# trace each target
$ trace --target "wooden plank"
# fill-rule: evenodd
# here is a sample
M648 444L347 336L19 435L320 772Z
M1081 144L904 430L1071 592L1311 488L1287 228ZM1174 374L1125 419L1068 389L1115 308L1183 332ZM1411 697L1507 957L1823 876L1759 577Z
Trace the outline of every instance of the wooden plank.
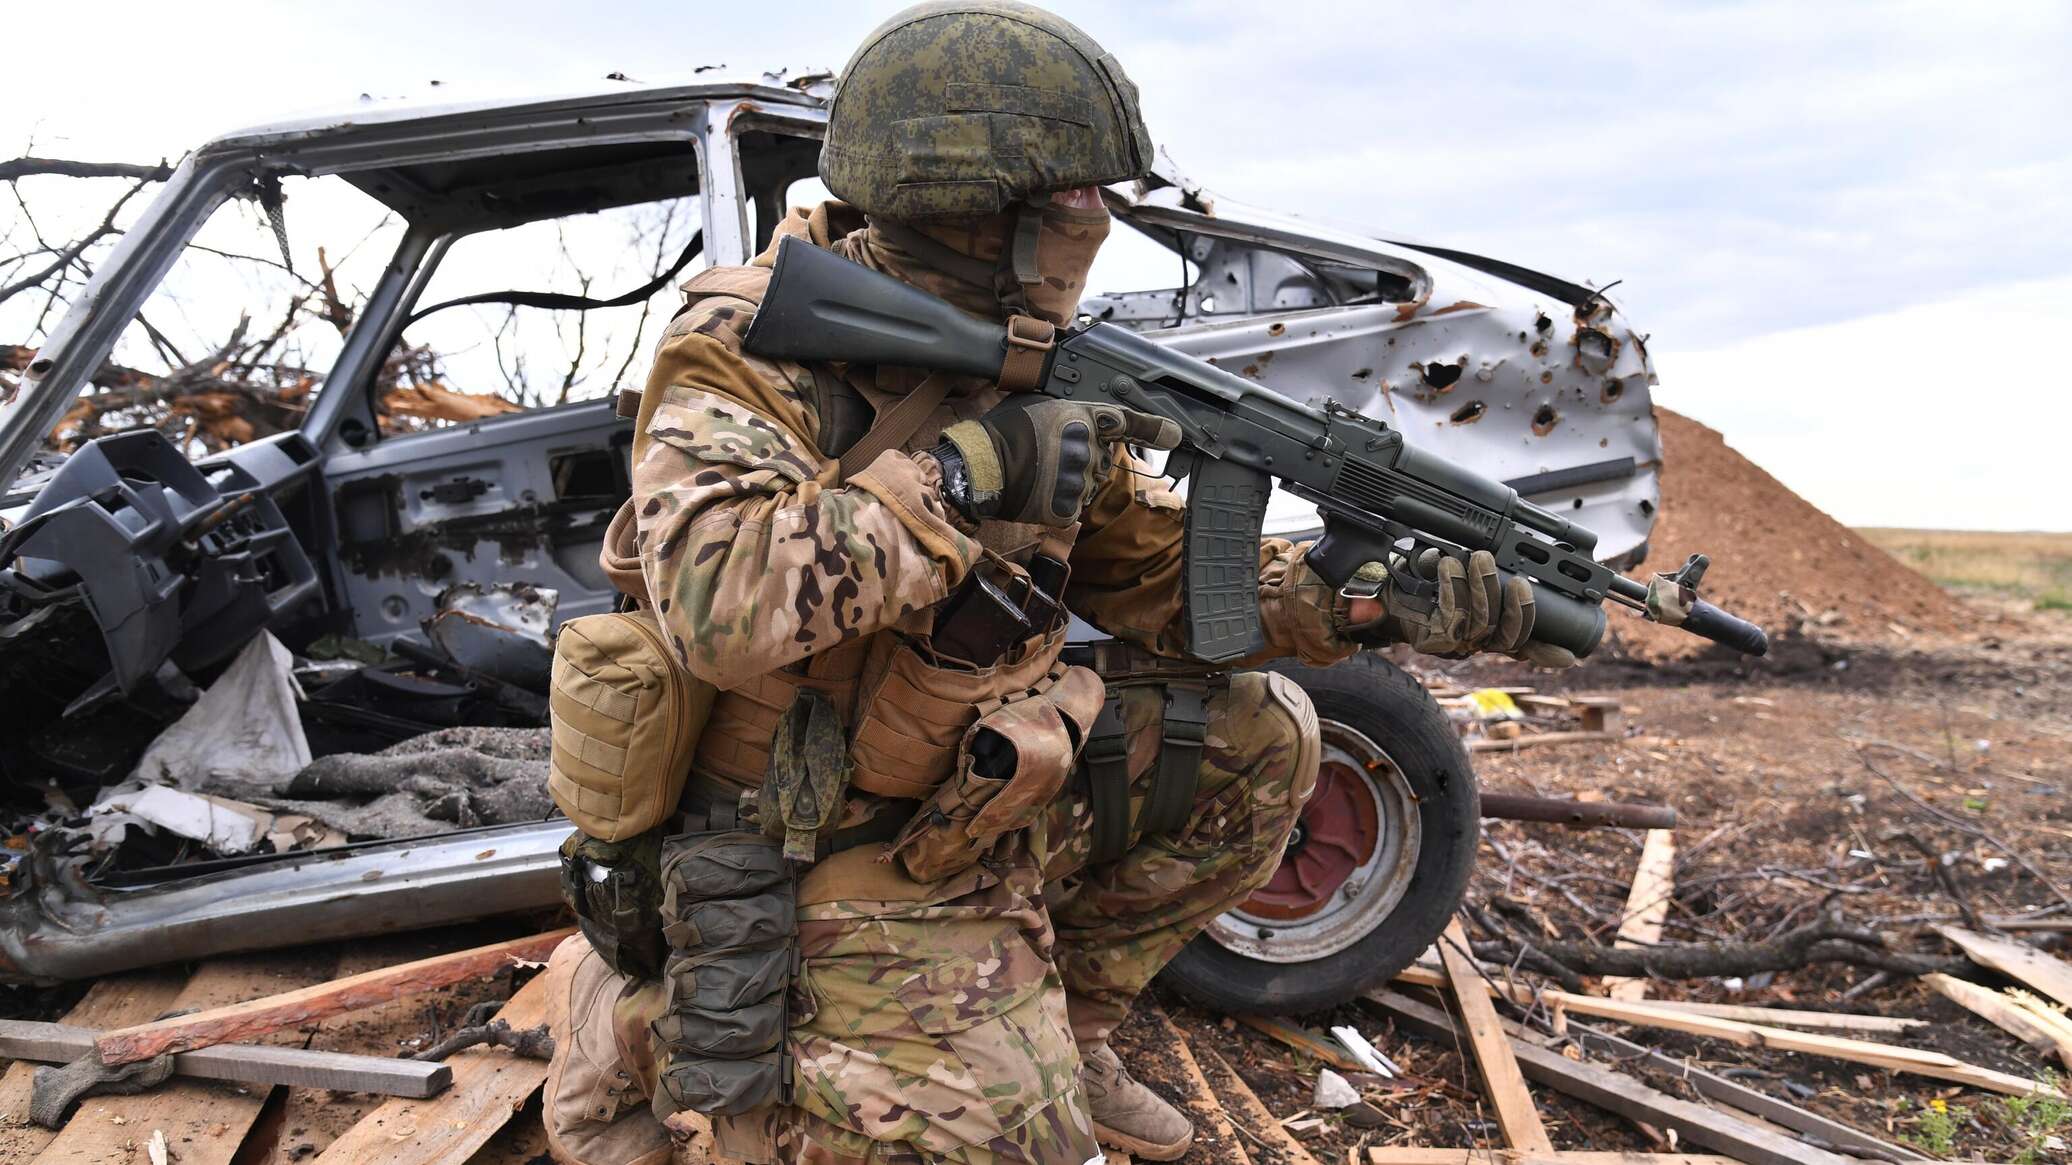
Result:
M1669 1009L1652 1003L1606 1000L1566 993L1561 1000L1566 1011L1726 1040L1742 1046L1770 1048L1844 1060L1949 1081L2013 1095L2050 1094L2036 1081L1959 1061L1943 1053L1754 1024Z
M2057 1049L2056 1034L2034 1014L1998 991L1982 985L1939 973L1922 976L1922 981L1961 1006L2005 1031L2036 1051L2049 1052Z
M1262 1140L1270 1143L1290 1165L1321 1165L1305 1146L1286 1129L1230 1064L1215 1049L1206 1047L1197 1052L1196 1058L1211 1087L1227 1108L1233 1111L1237 1123L1246 1127Z
M1779 1127L1814 1138L1838 1150L1875 1159L1897 1161L1928 1161L1927 1155L1903 1146L1886 1142L1849 1126L1630 1040L1582 1023L1570 1023L1568 1037L1584 1050L1599 1053L1623 1065L1640 1061L1673 1075L1699 1095L1719 1105L1731 1106L1735 1114L1768 1127ZM1506 1031L1514 1037L1545 1047L1549 1040L1506 1021Z
M1623 738L1607 732L1575 731L1563 731L1520 736L1509 740L1479 739L1464 742L1470 752L1516 751L1526 747L1557 744L1600 743L1616 741Z
M1980 934L1960 928L1945 925L1937 927L1938 932L1960 948L1972 961L2003 973L2024 983L2041 994L2061 1004L2072 1006L2072 964L2019 942Z
M198 1080L173 1080L147 1093L123 1096L95 1096L84 1099L66 1125L35 1160L38 1165L128 1165L145 1161L144 1147L154 1131L163 1131L181 1165L229 1165L264 1108L272 1089ZM319 980L335 965L335 952L301 950L216 959L202 963L173 1002L174 1008L215 1007Z
M1321 1040L1304 1029L1280 1019L1268 1016L1239 1014L1231 1018L1343 1072L1366 1072L1367 1068L1339 1047Z
M1194 1056L1184 1035L1159 1005L1143 1000L1139 1005L1170 1046L1171 1052L1186 1078L1182 1083L1187 1093L1181 1104L1198 1126L1205 1124L1222 1143L1238 1155L1237 1161L1244 1165L1251 1165L1251 1158L1243 1150L1244 1145Z
M1470 1043L1508 1147L1531 1153L1553 1151L1553 1147L1535 1107L1481 977L1472 960L1467 936L1457 917L1451 920L1438 945Z
M1495 1165L1498 1161L1505 1165L1739 1165L1735 1158L1721 1155L1608 1151L1562 1151L1544 1154L1502 1154L1500 1158L1486 1150L1429 1148L1371 1147L1366 1150L1369 1165Z
M547 1074L548 1062L514 1056L505 1050L479 1047L458 1052L447 1061L453 1071L453 1087L431 1100L391 1099L370 1112L313 1159L313 1165L358 1165L378 1161L386 1165L459 1165L492 1138L540 1086ZM544 1022L550 982L543 974L526 983L497 1014L514 1028L530 1028Z
M262 1045L224 1045L176 1055L175 1074L193 1078L374 1093L422 1098L434 1095L448 1084L451 1072L443 1064ZM0 1056L53 1063L68 1063L94 1053L96 1030L63 1024L0 1020Z
M1897 1033L1932 1025L1932 1021L1913 1018L1672 1000L1642 1000L1648 1008L1791 1027ZM1580 998L1602 1001L1605 997L1576 995L1556 989L1532 989L1516 983L1490 988L1522 1006L1537 999L1552 1008L1567 1009L1569 1000ZM1442 970L1415 963L1394 977L1395 983L1430 988L1443 988L1449 985ZM1504 969L1484 967L1485 974L1500 978Z
M1908 1017L1898 1017L1839 1012L1828 1012L1759 1006L1666 1000L1645 1000L1647 1004L1656 1008L1778 1026L1888 1033L1900 1033L1931 1025L1932 1021Z
M66 1022L90 1027L117 1026L147 1021L167 1011L181 990L185 974L161 969L111 976L97 981L64 1017ZM34 1062L12 1062L0 1078L0 1162L30 1161L55 1138L58 1133L26 1122L33 1086Z
M1485 991L1501 994L1522 1005L1535 998L1566 1013L1589 1015L1641 1026L1656 1027L1727 1040L1742 1046L1766 1047L1845 1060L1959 1083L2013 1095L2029 1095L2043 1091L2034 1080L1965 1063L1938 1052L1798 1031L1715 1016L1661 1001L1629 1001L1550 990L1535 991L1522 985L1491 984L1484 980ZM1421 985L1429 978L1429 972L1397 979Z
M176 1052L243 1040L412 994L488 976L516 961L544 961L558 943L575 932L569 928L370 971L285 993L102 1034L95 1045L104 1063L118 1065L148 1059L168 1051Z
M1497 1158L1485 1148L1369 1148L1367 1165L1493 1165L1498 1161L1504 1165L1741 1165L1731 1157L1719 1157L1710 1153L1572 1153L1507 1153Z
M1670 901L1673 896L1676 849L1674 832L1666 829L1651 829L1647 833L1614 947L1635 948L1659 944ZM1604 980L1606 993L1616 999L1637 1000L1646 997L1649 981L1646 977L1630 978L1609 977Z
M1572 1061L1556 1052L1520 1042L1511 1046L1521 1072L1539 1083L1633 1120L1676 1132L1682 1142L1727 1154L1751 1165L1855 1165L1849 1159L1708 1108L1655 1090L1624 1074L1591 1063ZM1366 998L1394 1014L1409 1029L1441 1042L1458 1041L1460 1029L1444 1011L1392 991L1373 991Z

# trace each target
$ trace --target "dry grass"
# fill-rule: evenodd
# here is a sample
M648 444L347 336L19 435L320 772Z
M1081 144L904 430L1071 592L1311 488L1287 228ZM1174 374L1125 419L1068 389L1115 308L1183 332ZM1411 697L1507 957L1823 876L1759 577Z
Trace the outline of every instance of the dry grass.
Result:
M2027 599L2039 610L2072 611L2072 533L2010 533L1867 528L1857 531L1867 539L1940 585L1960 591L1982 592Z

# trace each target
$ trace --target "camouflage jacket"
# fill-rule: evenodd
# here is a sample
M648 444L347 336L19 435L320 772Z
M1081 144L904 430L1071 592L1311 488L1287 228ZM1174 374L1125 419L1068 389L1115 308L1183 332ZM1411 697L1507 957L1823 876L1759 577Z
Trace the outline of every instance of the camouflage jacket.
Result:
M927 453L942 426L983 412L1002 397L996 386L974 385L954 395L903 449L887 451L845 483L836 484L836 464L815 445L821 431L809 369L748 354L741 343L752 315L740 299L721 294L695 300L665 330L645 392L658 395L632 481L637 543L647 593L688 671L724 690L852 639L899 626L949 595L982 554L980 537L954 517L939 497L939 467ZM1184 501L1132 462L1119 466L1086 512L1070 560L1069 609L1111 635L1175 658L1184 654L1182 551ZM1261 658L1294 655L1315 663L1333 662L1356 650L1343 636L1342 603L1302 561L1305 546L1268 538L1260 549L1260 598L1269 647ZM777 232L832 243L826 207L786 218ZM686 291L727 287L729 268L694 277ZM902 386L881 375L870 397L882 401ZM765 268L773 261L776 240L754 263ZM759 290L762 278L745 278L741 285Z

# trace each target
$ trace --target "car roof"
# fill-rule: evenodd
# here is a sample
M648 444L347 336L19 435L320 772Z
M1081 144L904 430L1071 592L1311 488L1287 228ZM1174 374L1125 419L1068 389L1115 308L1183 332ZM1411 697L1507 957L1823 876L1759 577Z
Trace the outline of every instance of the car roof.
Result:
M499 113L535 109L543 113L671 100L688 102L741 98L808 108L824 107L832 95L833 75L824 71L793 74L782 71L749 78L718 78L672 83L649 83L608 78L592 86L556 93L485 92L469 97L467 87L434 82L434 88L418 94L379 97L364 94L355 102L293 117L239 128L210 139L198 152L207 153L306 142L375 126L442 119L474 113Z

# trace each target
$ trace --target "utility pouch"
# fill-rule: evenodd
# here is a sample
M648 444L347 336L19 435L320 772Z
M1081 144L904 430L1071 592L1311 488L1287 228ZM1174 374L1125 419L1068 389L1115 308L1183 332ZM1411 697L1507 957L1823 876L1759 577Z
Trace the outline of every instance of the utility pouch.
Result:
M1061 791L1105 696L1100 678L1085 668L1063 667L1053 672L1039 689L984 710L962 739L955 770L902 831L892 848L909 876L919 882L933 882L971 866L1002 836L1033 824Z
M682 669L651 612L600 613L567 621L557 633L550 694L552 730L548 786L555 803L584 834L607 841L620 841L659 827L675 810L689 771L691 757L713 704L716 689Z
M638 979L650 979L662 973L665 956L661 917L663 899L660 871L662 832L659 828L623 841L605 841L574 831L560 846L562 896L577 917L580 930L613 971Z
M786 997L797 959L795 887L779 843L754 831L726 831L674 835L661 842L662 934L668 951L662 974L667 994L664 1012L652 1028L662 1060L653 1106L658 1119L687 1108L710 1116L737 1115L766 1105L790 1102L791 1067L784 1043L788 1024Z

